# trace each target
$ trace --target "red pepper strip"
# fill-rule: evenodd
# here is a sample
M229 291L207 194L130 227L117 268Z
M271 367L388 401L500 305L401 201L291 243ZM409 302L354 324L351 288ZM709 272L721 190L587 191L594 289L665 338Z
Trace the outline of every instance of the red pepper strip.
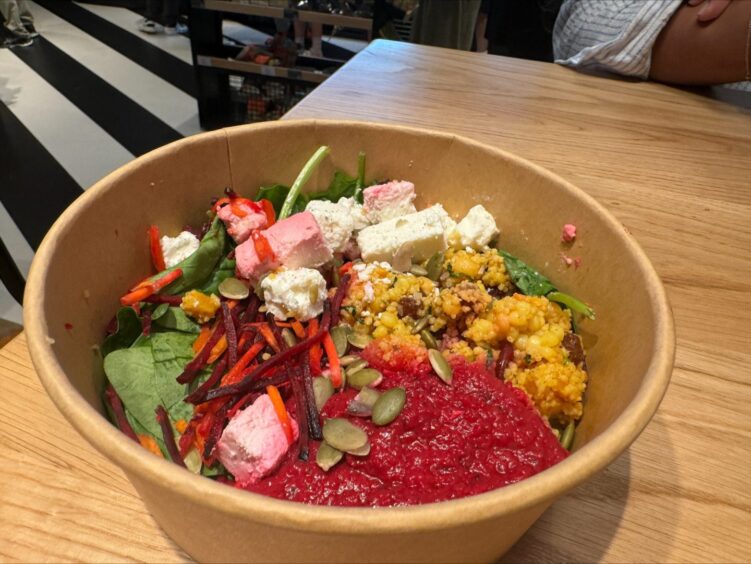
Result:
M342 377L339 359L334 342L327 330L324 336L323 341L323 345L328 358L330 371L331 371L331 382L336 389L342 385Z
M206 401L230 395L244 395L253 389L254 380L266 373L271 369L283 364L300 353L308 349L313 345L321 341L329 327L330 319L330 306L327 300L324 305L324 312L320 330L314 335L302 341L265 361L246 376L238 383L213 389L207 395Z
M160 272L166 269L165 261L163 255L160 243L160 236L158 227L155 225L151 225L148 230L152 263L157 272Z
M225 205L230 203L230 198L224 197L216 201L216 202L213 207L214 211L218 212L221 207Z
M237 362L237 354L238 346L237 337L234 320L230 309L227 302L222 302L223 320L225 328L225 332L227 339L228 363L230 366L234 366Z
M269 385L265 388L271 400L280 423L281 424L287 439L288 445L292 444L294 439L291 425L286 408L277 388L273 385Z
M339 271L340 276L342 276L348 273L352 268L354 264L352 261L349 261L340 266Z
M157 420L161 428L165 445L170 456L173 462L185 468L185 464L180 454L176 444L172 427L167 413L163 406L158 405L155 411Z
M227 358L222 358L215 366L209 378L195 390L184 399L185 402L194 404L203 399L208 392L215 384L219 382L227 366Z
M177 378L177 382L183 384L192 382L198 376L198 372L208 363L212 350L219 341L224 335L224 325L221 320L217 320L217 325L210 338L200 351L185 367L183 371ZM217 315L222 316L221 312Z
M258 325L258 329L261 334L264 338L268 344L274 351L278 353L281 351L281 347L268 323L263 323Z
M273 205L269 200L265 199L261 199L259 202L262 206L264 214L266 215L267 223L266 228L271 227L276 221L276 216L275 211Z
M293 320L290 325L298 339L304 339L306 335L303 327L301 323L297 320ZM281 327L284 326L280 323L276 323Z
M320 344L315 344L310 350L310 364L311 370L314 375L319 375L323 372L321 366L322 350ZM312 337L314 334L318 333L319 327L317 318L313 318L308 325L308 335Z
M260 230L253 230L251 233L251 238L253 242L255 250L259 260L262 264L268 262L273 262L275 259L275 255L266 237L262 234Z
M508 364L514 360L514 345L505 339L501 346L495 368L495 375L498 379L503 381L506 368L508 367Z
M252 345L248 350L221 380L222 385L234 384L247 366L265 347L264 342L259 342Z
M332 326L336 326L338 324L341 305L349 287L351 279L351 274L347 273L341 277L339 285L331 302L331 322Z
M121 431L136 442L140 443L139 439L126 417L122 402L112 385L110 384L106 389L105 394L116 421L117 425Z
M135 304L154 294L178 278L182 275L182 269L178 268L157 279L147 285L140 286L135 290L127 294L120 299L121 305L126 306L130 306Z

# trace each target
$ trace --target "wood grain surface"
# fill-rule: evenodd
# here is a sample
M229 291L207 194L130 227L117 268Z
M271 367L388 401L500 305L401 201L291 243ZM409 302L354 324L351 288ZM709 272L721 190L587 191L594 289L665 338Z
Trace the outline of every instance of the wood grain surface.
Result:
M638 238L666 284L675 315L678 341L676 366L670 388L656 417L637 441L606 470L553 505L504 559L510 562L604 561L749 562L751 557L751 247L751 112L697 94L665 86L587 76L554 65L379 41L372 44L289 113L287 117L317 117L371 120L428 127L464 135L512 151L566 178L599 200ZM188 559L160 530L120 471L91 448L59 415L37 381L22 334L0 350L0 446L0 496L0 559L4 561L183 561Z

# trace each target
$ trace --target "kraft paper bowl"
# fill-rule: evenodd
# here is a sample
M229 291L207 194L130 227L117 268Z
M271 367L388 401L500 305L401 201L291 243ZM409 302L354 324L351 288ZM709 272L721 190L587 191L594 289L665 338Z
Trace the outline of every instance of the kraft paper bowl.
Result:
M532 524L552 502L608 465L632 443L653 416L668 384L674 355L674 329L665 291L648 259L624 226L589 196L550 172L506 152L461 137L417 129L356 122L304 120L239 127L195 136L153 151L110 174L78 198L53 226L36 254L26 289L24 319L32 360L47 391L64 416L94 446L125 472L158 522L173 540L199 561L463 561L491 560L503 554ZM92 346L102 341L104 328L118 307L118 297L133 282L151 271L145 228L155 222L166 233L203 221L209 198L229 186L242 195L252 195L261 184L291 183L306 160L323 143L332 147L331 156L312 179L309 188L324 188L336 166L354 174L359 150L367 152L367 177L409 179L417 185L418 207L440 202L457 217L479 202L493 213L502 229L500 245L543 271L563 290L586 300L597 312L597 321L581 323L591 373L584 418L579 425L573 454L560 464L520 483L472 497L420 506L393 508L331 508L292 503L238 490L189 473L147 452L118 431L102 414L103 362ZM567 253L581 258L580 268L566 268L561 261L560 229L566 222L578 225L577 241Z

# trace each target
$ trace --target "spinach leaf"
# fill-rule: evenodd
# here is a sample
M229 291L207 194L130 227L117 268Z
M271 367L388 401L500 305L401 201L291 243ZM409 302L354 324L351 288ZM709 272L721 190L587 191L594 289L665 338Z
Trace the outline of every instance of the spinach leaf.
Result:
M261 186L254 199L256 201L263 199L269 200L272 204L274 208L276 216L279 217L285 200L291 188L280 184L275 184L271 186ZM298 213L304 211L309 199L306 194L300 193L292 208L292 214Z
M196 334L200 333L200 326L188 317L180 307L169 307L163 315L153 321L154 325L162 328L175 330L180 332L187 333Z
M505 251L499 250L499 254L503 257L506 269L512 281L524 295L543 296L556 289L549 279L530 267L524 262Z
M235 275L236 263L235 259L228 259L225 255L219 263L209 279L200 289L200 291L208 295L213 294L218 294L218 287L222 281Z
M326 191L310 194L310 199L324 199L332 202L336 202L343 197L354 197L356 193L358 184L358 179L349 176L345 173L340 171L336 171L332 180Z
M192 406L182 400L187 394L187 385L183 385L176 382L176 378L181 374L185 366L193 357L194 353L192 346L196 336L190 334L175 332L167 332L163 333L154 333L151 345L155 367L153 385L161 403L168 412L173 421L181 419L189 420L193 414Z
M130 347L142 332L142 325L140 320L134 309L130 307L121 307L116 314L117 328L115 333L106 337L101 347L101 352L103 357L116 350Z
M292 214L298 213L304 210L310 200L327 200L332 202L336 202L343 197L354 197L358 195L358 178L351 177L342 171L336 171L330 184L326 190L321 192L310 194L300 193L294 203L292 210ZM272 204L278 217L284 202L290 190L289 187L280 184L276 184L271 186L261 186L254 199L257 201L261 199L268 199ZM360 204L362 199L361 189L359 195Z
M226 243L226 231L222 221L217 216L213 221L209 230L202 239L198 249L192 254L176 265L154 276L151 280L157 279L178 268L182 269L183 275L163 290L164 294L171 295L178 294L201 286L211 275L222 256Z
M166 303L162 303L157 305L153 310L151 316L152 321L156 321L165 314L166 314L170 306Z

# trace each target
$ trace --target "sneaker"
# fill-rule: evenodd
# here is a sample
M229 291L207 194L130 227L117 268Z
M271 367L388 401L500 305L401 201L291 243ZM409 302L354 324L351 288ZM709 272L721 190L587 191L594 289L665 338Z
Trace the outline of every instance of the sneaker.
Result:
M155 34L164 32L164 27L160 24L152 20L144 19L137 22L137 27L139 31L150 34Z
M39 34L36 30L34 24L31 22L23 22L23 26L26 31L26 32L31 38L35 38L39 36Z
M187 26L178 22L175 27L165 26L164 29L164 33L167 35L172 35L185 34L188 30Z
M0 42L0 46L5 48L16 47L27 47L33 45L33 38L26 34L15 31L5 29L5 37Z

